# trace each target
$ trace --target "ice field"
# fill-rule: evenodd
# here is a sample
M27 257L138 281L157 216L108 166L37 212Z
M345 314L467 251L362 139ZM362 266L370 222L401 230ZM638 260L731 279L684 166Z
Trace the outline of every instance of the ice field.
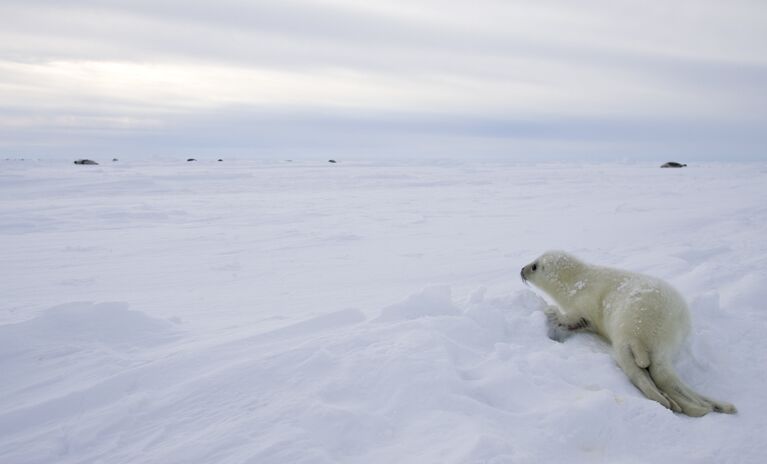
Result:
M69 161L0 161L0 462L9 464L88 463L595 463L764 463L767 456L767 164L695 164L683 169L658 169L660 163L604 164L427 163L199 161L104 162L97 166L75 166ZM677 360L678 374L697 391L736 404L738 415L710 414L700 419L678 415L643 397L614 362L607 343L589 334L577 334L561 344L547 339L542 296L520 281L519 270L544 250L565 249L586 261L654 275L672 283L688 301L694 321L690 341Z

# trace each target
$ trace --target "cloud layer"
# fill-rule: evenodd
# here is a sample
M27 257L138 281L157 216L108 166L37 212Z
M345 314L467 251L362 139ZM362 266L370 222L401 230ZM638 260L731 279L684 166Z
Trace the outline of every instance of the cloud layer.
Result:
M757 1L677 1L667 5L633 1L444 1L392 2L291 0L275 2L221 1L154 2L140 1L7 1L0 4L0 150L6 155L51 156L109 153L139 156L209 153L259 157L344 156L468 156L564 158L617 158L764 159L767 125L767 8Z

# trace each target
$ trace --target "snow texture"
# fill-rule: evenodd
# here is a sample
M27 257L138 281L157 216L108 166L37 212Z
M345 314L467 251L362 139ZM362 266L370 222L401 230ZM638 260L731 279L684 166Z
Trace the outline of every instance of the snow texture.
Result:
M154 161L83 167L53 162L4 162L0 174L1 293L0 336L0 463L59 463L592 463L762 463L767 457L767 338L767 285L767 168L762 165L705 165L670 171L647 165L537 165L405 164L207 162L191 163ZM548 339L543 309L548 303L519 280L519 268L551 247L568 250L585 261L649 274L668 280L689 300L693 321L692 334L676 365L682 378L697 391L736 404L738 415L711 414L695 419L673 413L644 398L612 360L609 345L594 336L579 333L561 344Z

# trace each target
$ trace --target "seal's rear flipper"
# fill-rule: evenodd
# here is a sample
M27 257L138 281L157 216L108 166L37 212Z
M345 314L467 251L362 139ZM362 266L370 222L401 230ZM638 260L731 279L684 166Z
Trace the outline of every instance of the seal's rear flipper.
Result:
M722 402L708 398L696 392L691 388L682 382L675 372L668 361L663 359L653 359L649 369L650 374L653 379L660 390L673 399L681 406L684 413L690 416L697 417L702 416L712 411L731 414L737 412L735 406L731 404Z

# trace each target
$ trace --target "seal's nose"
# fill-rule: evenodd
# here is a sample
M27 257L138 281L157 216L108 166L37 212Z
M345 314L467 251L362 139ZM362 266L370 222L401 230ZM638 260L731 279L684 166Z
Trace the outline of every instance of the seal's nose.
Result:
M526 284L527 284L527 280L525 274L525 267L523 267L520 272L520 274L522 281Z

